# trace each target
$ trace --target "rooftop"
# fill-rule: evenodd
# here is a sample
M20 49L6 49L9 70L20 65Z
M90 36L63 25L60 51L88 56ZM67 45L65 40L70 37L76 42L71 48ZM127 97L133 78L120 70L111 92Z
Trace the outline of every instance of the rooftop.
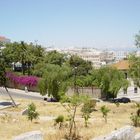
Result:
M114 64L113 63L113 67L117 68L119 70L128 70L130 65L128 60L122 60L118 62Z

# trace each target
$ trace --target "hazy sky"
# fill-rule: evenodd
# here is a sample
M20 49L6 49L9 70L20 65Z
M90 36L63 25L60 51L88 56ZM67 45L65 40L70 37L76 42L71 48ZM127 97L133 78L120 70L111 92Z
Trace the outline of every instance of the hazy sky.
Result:
M140 30L140 0L0 0L0 34L9 38L13 41L20 41L22 40L27 41L31 41L38 40L38 44L39 43L46 46L53 45L57 47L63 47L76 46L80 47L85 46L100 48L111 48L122 49L126 48L129 49L133 48L134 44L134 37L136 33Z

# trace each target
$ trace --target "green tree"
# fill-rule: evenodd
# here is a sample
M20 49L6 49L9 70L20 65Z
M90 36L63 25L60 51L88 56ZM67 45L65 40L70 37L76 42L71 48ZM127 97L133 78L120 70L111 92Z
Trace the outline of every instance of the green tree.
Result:
M129 85L129 83L127 79L125 79L125 74L122 72L117 70L117 69L110 67L104 67L97 70L94 70L92 74L92 83L90 84L100 87L102 89L102 93L106 98L107 99L111 97L115 98L117 95L118 91L122 88L128 89L127 88Z
M40 114L36 111L36 107L34 103L30 103L32 104L28 105L27 116L28 116L28 120L30 120L32 122L33 119L37 119L39 115Z
M43 81L41 81L42 83L42 85L40 85L41 89L40 87L41 94L49 94L47 95L55 97L58 101L59 100L62 93L66 93L65 92L67 88L68 81L71 71L69 68L70 67L64 66L60 67L59 65L49 64L46 67L45 72L43 76ZM44 80L45 83L43 83Z
M0 47L3 46L4 46L4 44L1 40L0 42Z
M62 66L62 65L65 61L65 55L56 51L50 51L52 52L48 52L45 57L45 63L53 64L57 65Z
M71 56L69 60L69 64L71 68L75 68L76 66L76 74L77 76L81 75L85 75L89 74L92 69L92 65L90 61L86 61L79 57L75 55ZM73 74L74 76L74 72L73 70Z
M130 76L133 80L135 85L139 87L140 87L140 57L137 57L133 55L131 55L129 59L130 67L129 72Z
M106 124L107 122L107 116L110 111L110 109L108 109L105 105L100 108L100 109L103 115L103 119L104 117Z
M47 88L48 90L47 85L47 80L43 78L39 81L38 86L39 90L41 95L43 96L47 94Z
M17 42L11 43L6 44L6 48L2 50L2 52L5 57L5 61L8 66L10 66L12 62L21 62L22 64L22 71L24 75L26 70L25 67L26 64L28 75L32 74L31 73L31 68L30 70L31 64L33 68L34 64L36 64L40 62L44 59L44 53L45 51L41 46L37 45L33 45L33 43L28 44L22 41L21 42Z

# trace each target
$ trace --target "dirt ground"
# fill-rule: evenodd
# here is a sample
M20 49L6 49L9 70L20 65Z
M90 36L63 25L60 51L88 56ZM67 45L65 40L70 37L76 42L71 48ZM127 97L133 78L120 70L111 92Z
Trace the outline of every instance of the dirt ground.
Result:
M62 115L66 116L68 115L66 111L62 106L60 103L50 103L43 101L38 101L19 99L15 99L15 101L21 104L16 108L9 108L2 110L0 110L0 114L4 114L0 116L0 140L10 140L14 137L22 133L28 132L29 131L40 130L44 135L44 140L61 140L68 131L67 128L63 128L59 131L58 127L54 126L54 119L52 119L58 116L58 115ZM107 134L114 130L118 129L126 125L132 125L130 118L131 114L131 113L135 113L137 108L136 107L134 103L122 104L120 104L118 108L114 103L100 103L98 102L96 106L96 111L95 111L91 114L91 118L89 120L89 125L86 129L84 126L84 120L80 111L81 108L79 107L76 115L76 119L77 129L82 140L88 140L95 137L102 135ZM21 115L21 112L32 102L34 102L40 115L40 118L32 122L29 121L26 115ZM109 114L108 115L108 121L106 124L100 110L101 105L106 105L110 110ZM140 132L140 128L135 128L137 132ZM0 97L0 100L6 100L8 99L4 98Z

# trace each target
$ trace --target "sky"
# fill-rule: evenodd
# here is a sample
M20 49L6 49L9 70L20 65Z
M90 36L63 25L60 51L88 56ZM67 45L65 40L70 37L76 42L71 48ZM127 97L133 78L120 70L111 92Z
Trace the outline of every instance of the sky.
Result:
M11 39L11 41L17 41L34 42L36 39L40 45L41 44L46 47L51 46L62 48L66 48L74 46L77 47L92 47L100 49L108 49L127 50L135 48L135 35L139 32L140 28L140 0L0 0L0 35L5 36Z

